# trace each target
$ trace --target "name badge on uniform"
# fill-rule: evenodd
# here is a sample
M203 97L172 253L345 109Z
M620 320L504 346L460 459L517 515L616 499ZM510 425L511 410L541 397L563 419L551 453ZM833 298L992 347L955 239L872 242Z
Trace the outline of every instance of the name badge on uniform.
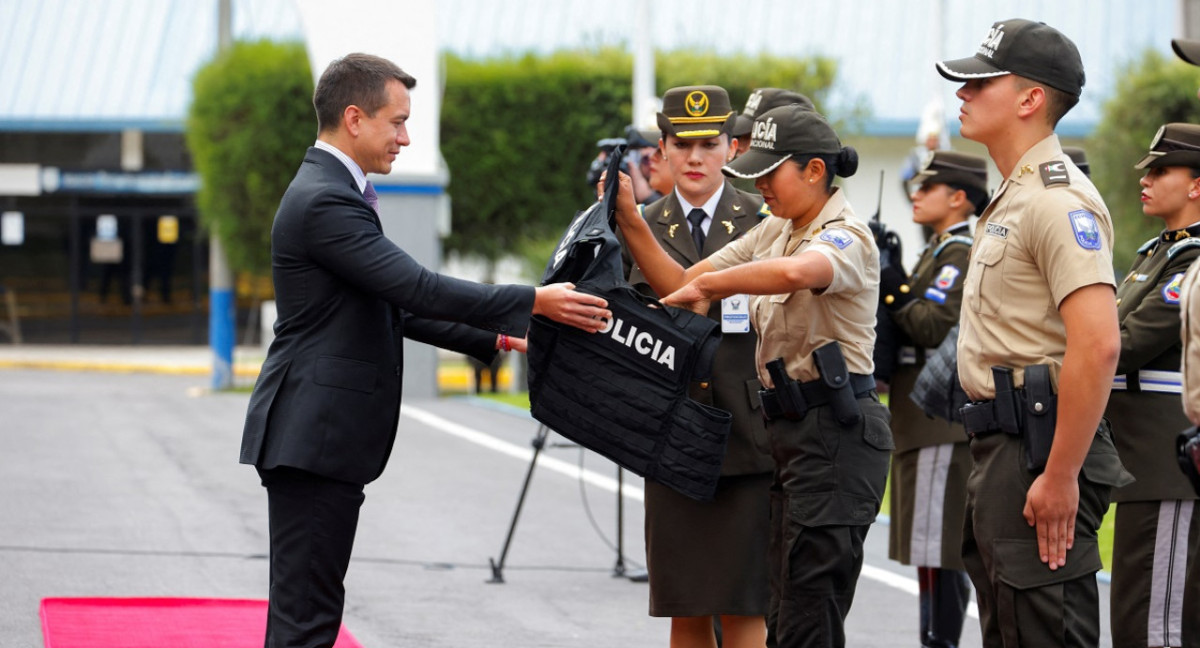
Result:
M748 333L750 329L749 308L749 296L745 294L736 294L722 299L721 319L722 333Z

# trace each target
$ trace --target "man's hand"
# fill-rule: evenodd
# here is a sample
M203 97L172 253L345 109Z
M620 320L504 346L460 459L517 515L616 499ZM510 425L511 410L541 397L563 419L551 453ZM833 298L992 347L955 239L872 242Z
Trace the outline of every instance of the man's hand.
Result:
M560 283L535 288L533 314L546 316L553 320L593 333L599 331L612 316L612 312L606 309L607 303L604 299L590 294L575 291L572 283Z
M1044 473L1036 478L1027 493L1024 516L1029 525L1036 527L1040 560L1053 570L1066 565L1067 551L1073 548L1076 516L1079 499L1078 479L1067 475L1057 476Z
M527 339L525 338L508 337L507 340L508 346L508 350L521 353L527 353Z

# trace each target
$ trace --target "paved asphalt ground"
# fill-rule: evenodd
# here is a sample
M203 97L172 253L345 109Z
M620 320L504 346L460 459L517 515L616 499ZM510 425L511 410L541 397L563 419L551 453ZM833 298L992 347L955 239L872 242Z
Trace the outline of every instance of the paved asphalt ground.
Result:
M267 576L266 499L252 468L236 463L248 393L206 393L207 376L190 374L96 371L77 364L64 369L28 368L33 361L9 362L0 351L0 575L0 648L42 646L38 604L44 596L160 596L265 598ZM669 621L647 617L647 586L612 576L616 555L610 547L616 525L613 464L574 448L549 448L538 465L507 560L504 584L489 584L488 557L498 557L526 470L537 425L525 414L462 397L405 403L395 452L383 477L368 487L347 587L346 625L367 648L418 646L666 646ZM847 629L849 646L918 646L914 571L886 560L886 526L878 523L868 537L866 564ZM627 479L624 520L626 563L631 569L643 563L641 480ZM977 621L969 618L962 646L980 645ZM1101 584L1102 609L1107 609L1108 587Z

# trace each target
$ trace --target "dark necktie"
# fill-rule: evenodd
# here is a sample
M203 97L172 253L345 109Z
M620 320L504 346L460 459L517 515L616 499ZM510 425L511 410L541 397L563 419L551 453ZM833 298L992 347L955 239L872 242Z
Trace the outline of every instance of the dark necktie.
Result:
M687 219L691 225L691 233L697 252L702 254L704 244L706 236L701 224L707 215L702 209L696 208L689 212Z
M378 211L379 203L377 194L373 185L370 181L367 181L363 193L363 197L378 215Z

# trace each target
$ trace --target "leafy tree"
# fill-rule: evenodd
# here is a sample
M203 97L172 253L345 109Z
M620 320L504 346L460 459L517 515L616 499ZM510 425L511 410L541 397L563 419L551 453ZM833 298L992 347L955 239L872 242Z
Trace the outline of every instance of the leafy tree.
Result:
M312 105L313 81L306 51L302 43L261 41L238 42L199 69L193 81L193 99L187 118L186 141L201 181L196 200L203 224L219 235L233 271L264 275L270 269L270 230L275 211L305 151L316 136L316 121Z
M1162 220L1145 216L1141 210L1139 180L1145 172L1132 168L1146 152L1158 128L1165 123L1178 122L1200 123L1200 103L1197 99L1197 89L1200 85L1200 69L1163 56L1155 51L1149 51L1121 68L1113 95L1104 105L1101 120L1088 142L1087 149L1095 183L1100 190L1113 217L1115 233L1114 260L1119 277L1130 266L1140 245L1162 230Z
M493 262L507 254L522 253L537 270L574 212L594 200L594 189L585 183L588 166L597 153L597 139L621 136L631 120L632 57L622 49L606 49L558 52L547 56L517 55L477 61L446 54L446 85L441 118L441 146L452 177L448 188L453 208L453 229L446 241L447 249ZM824 58L792 59L762 55L723 57L707 51L686 50L658 54L657 85L660 91L670 87L702 83L721 85L729 92L736 111L755 87L769 86L792 88L807 94L821 107L836 76L836 63Z

